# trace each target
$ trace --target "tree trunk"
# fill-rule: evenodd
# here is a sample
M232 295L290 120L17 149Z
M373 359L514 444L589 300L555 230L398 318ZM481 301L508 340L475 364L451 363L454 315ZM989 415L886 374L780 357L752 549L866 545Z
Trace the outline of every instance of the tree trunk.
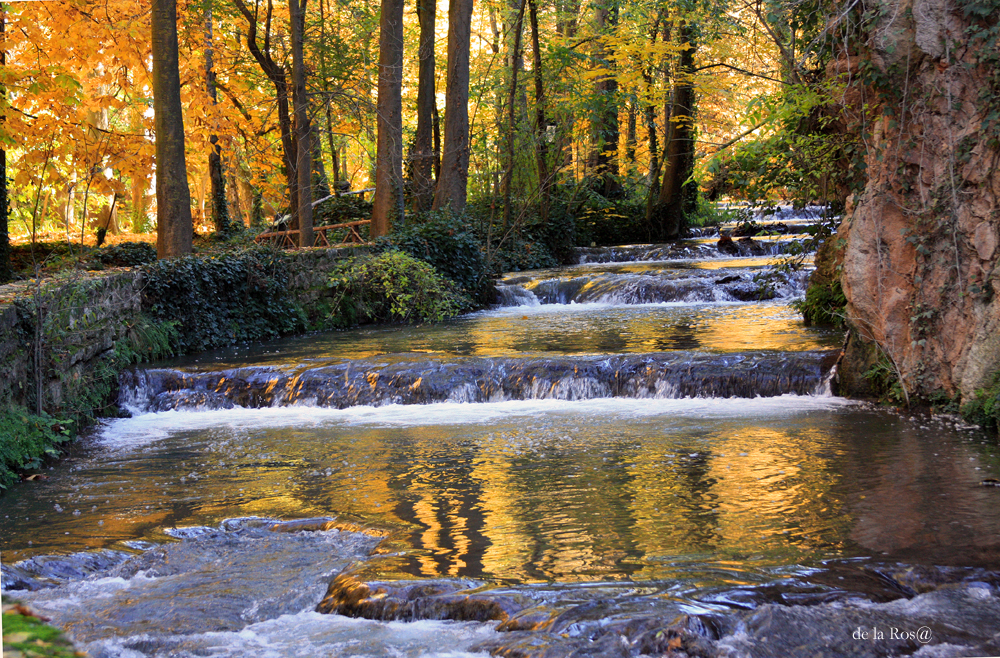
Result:
M0 284L12 279L12 269L10 257L9 228L8 230L9 213L8 186L6 166L6 151L0 144ZM4 10L0 6L0 38L4 37L6 17ZM4 67L6 63L5 49L0 48L0 68ZM0 98L6 98L6 88L0 83Z
M305 0L289 0L293 70L293 89L295 124L296 160L296 174L298 205L297 212L300 247L311 247L313 243L313 218L311 177L312 173L311 158L312 143L306 89L303 43L305 6Z
M434 209L449 207L457 214L464 212L467 196L467 189L469 154L469 128L468 105L469 83L469 53L473 0L450 0L449 10L448 59L444 136L441 171L439 176L433 205Z
M694 93L692 77L695 48L693 31L688 24L681 24L679 37L682 44L689 44L680 53L675 79L669 126L664 155L665 168L657 206L653 211L654 224L658 227L659 238L670 240L678 238L685 227L689 215L693 212L697 189L691 178L694 164Z
M544 83L537 15L537 0L528 0L533 54L533 69L535 88L536 125L535 129L536 137L535 151L538 174L539 206L540 217L543 225L547 225L550 205L550 185L548 167L547 121L546 121Z
M179 75L175 0L152 0L151 41L153 56L153 83L155 134L157 217L157 258L175 258L192 252L193 231L184 148L184 134Z
M288 101L288 88L284 68L274 61L270 52L271 23L273 12L273 0L267 0L264 35L264 50L257 44L257 17L255 12L251 12L243 0L233 0L234 4L248 22L247 45L252 55L268 78L275 87L280 133L285 166L285 176L289 191L289 206L292 219L292 229L298 228L298 188L296 172L297 150L293 136Z
M217 234L226 235L230 230L230 222L226 197L225 180L223 176L221 152L218 136L213 133L210 137L209 164L210 191L213 220ZM205 57L206 85L208 93L212 99L213 106L217 103L216 76L213 67L213 26L212 7L210 1L205 8Z
M507 162L501 187L504 201L503 210L503 226L505 233L510 223L511 215L511 187L513 174L516 137L516 107L517 81L521 58L520 53L525 0L521 0L520 6L514 24L514 39L511 53L508 59L511 69L511 81L509 95L507 101L509 111L508 116L509 122L506 136L507 148Z
M618 147L619 133L618 110L618 85L617 80L611 71L615 65L603 40L599 38L595 58L598 67L609 70L609 73L597 77L594 82L594 90L597 97L596 108L591 118L591 152L588 163L592 173L598 180L598 191L606 197L618 196L622 188L618 179ZM609 0L606 4L599 5L595 10L595 20L598 33L603 37L608 27L612 28L617 24L618 8L616 0Z
M377 116L376 188L373 201L373 212L370 235L374 238L389 234L391 214L397 214L400 221L403 217L402 160L402 111L401 102L403 55L403 0L382 0L381 5Z
M417 0L417 10L420 26L419 64L417 102L417 124L413 152L413 207L416 212L430 209L434 193L432 173L434 167L433 128L435 104L435 54L434 50L435 32L436 0Z

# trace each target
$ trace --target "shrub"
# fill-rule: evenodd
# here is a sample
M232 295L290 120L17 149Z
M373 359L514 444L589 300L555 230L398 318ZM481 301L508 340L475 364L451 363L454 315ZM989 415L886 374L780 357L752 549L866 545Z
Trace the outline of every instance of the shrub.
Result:
M1000 373L994 376L992 384L985 389L977 390L974 398L961 406L961 414L968 421L974 423L995 434L1000 430Z
M204 350L237 342L263 340L302 330L305 323L304 315L288 290L288 270L282 254L275 249L254 248L242 251L206 257L194 256L158 261L142 266L146 276L146 284L143 294L143 310L156 322L183 319L183 323L177 326L179 352Z
M75 436L72 422L36 415L17 405L11 405L0 409L0 490L9 487L17 478L16 471L24 469L38 468L44 456L56 456L60 455L59 444L69 441Z
M820 283L811 283L807 289L804 299L792 302L793 307L803 315L805 326L820 325L826 325L844 329L846 318L846 299L839 279Z
M471 301L461 293L456 284L438 274L432 266L399 250L389 250L379 254L356 257L338 264L330 277L330 285L334 293L334 316L331 321L336 327L377 322L407 322L440 321L454 316L471 307Z
M492 278L477 236L469 228L469 219L464 215L453 215L449 210L420 213L408 219L407 223L394 229L388 238L378 240L376 251L399 249L430 265L439 273L459 286L466 295L482 305L492 301L494 290Z
M144 242L125 242L97 250L93 255L94 260L105 266L124 267L132 267L155 261L157 257L156 250L151 244Z

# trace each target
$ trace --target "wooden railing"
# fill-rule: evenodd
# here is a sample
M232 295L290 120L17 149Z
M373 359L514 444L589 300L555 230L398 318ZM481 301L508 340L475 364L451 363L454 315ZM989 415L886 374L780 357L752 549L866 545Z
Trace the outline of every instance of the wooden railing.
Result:
M332 246L326 232L345 228L349 230L343 242L338 244L357 243L366 242L357 231L357 227L369 224L371 220L359 220L350 222L324 226L314 227L314 241L313 246ZM271 244L284 248L298 248L298 237L300 232L296 230L262 233L256 236L255 241L262 244Z
M358 226L370 224L370 220L359 220L351 222L314 227L314 239L313 246L331 246L327 232L348 228L344 241L338 244L354 244L366 242L357 231ZM281 248L299 248L299 230L287 230L262 233L255 237L255 242L262 244L272 244ZM336 196L360 195L363 201L365 193L373 192L376 188L367 188L360 190L345 192L338 195L330 195L311 203L314 207L320 203Z

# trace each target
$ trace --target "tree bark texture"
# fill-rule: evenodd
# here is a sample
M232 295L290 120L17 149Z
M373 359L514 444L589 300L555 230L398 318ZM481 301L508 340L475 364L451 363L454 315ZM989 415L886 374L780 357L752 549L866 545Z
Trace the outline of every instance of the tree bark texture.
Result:
M536 134L535 151L538 174L539 206L540 217L544 226L548 224L548 220L550 201L549 196L550 186L548 164L547 124L545 106L546 102L537 13L537 0L528 0L533 56L533 69L535 88Z
M184 148L184 135L178 64L178 51L175 0L152 0L151 39L153 58L153 81L156 169L157 225L157 254L160 259L178 257L192 252L193 229Z
M525 0L521 0L520 6L514 22L514 39L511 52L508 60L511 70L511 80L509 94L507 101L508 109L508 128L506 132L507 160L503 181L501 185L504 203L503 208L503 227L505 231L509 227L511 216L511 190L513 175L515 155L517 111L516 102L518 74L522 60L520 52L521 48L523 17L525 6Z
M606 197L616 196L622 190L617 178L618 172L618 147L619 135L618 106L618 83L613 73L614 65L604 41L599 38L597 50L594 55L597 67L607 70L607 74L597 77L594 82L594 89L596 97L596 106L591 118L591 139L592 149L588 163L592 174L598 178L598 191ZM617 24L618 8L616 0L609 0L595 7L595 21L598 34L602 36Z
M469 83L469 51L473 0L450 0L449 17L447 81L442 162L433 205L434 209L449 207L456 213L462 213L466 206L469 156L469 126L468 105Z
M233 0L236 7L248 22L247 44L251 54L275 88L279 124L285 167L285 176L289 191L289 205L292 218L292 228L298 228L298 200L296 168L297 152L292 133L291 117L289 112L288 87L284 68L271 58L271 25L273 13L273 0L267 0L265 18L263 50L257 42L258 30L257 23L259 4L255 4L255 9L252 13L243 0Z
M686 225L688 216L693 212L696 192L696 185L691 179L694 163L694 92L692 77L695 50L693 29L687 24L682 24L679 31L679 37L682 44L688 45L680 51L676 73L668 127L668 136L664 151L664 172L657 206L653 211L653 221L658 239L672 240L678 238Z
M433 127L435 108L435 55L434 50L435 34L436 0L417 0L417 9L420 31L417 107L417 124L413 152L413 207L416 212L429 209L433 201L434 183L432 176L435 160L435 154L433 144Z
M210 191L213 222L215 226L216 233L224 235L230 232L230 220L226 196L226 190L222 164L221 149L217 135L213 134L210 137L209 162ZM214 106L217 102L216 77L213 66L213 19L211 3L207 3L205 10L205 54L206 88Z
M12 276L12 270L10 258L10 249L8 224L9 218L8 184L6 168L6 150L0 147L0 284L10 280ZM0 39L4 36L6 18L2 8L0 8ZM0 68L6 65L5 49L0 48ZM6 89L0 84L0 96L6 96Z
M299 247L313 247L312 173L311 158L312 144L306 88L303 46L305 0L289 0L293 70L293 93L295 124L295 133L297 201Z
M376 171L372 221L369 234L374 238L389 234L391 215L396 214L402 219L403 190L402 185L402 111L401 101L403 55L403 0L381 0L380 45L378 75Z

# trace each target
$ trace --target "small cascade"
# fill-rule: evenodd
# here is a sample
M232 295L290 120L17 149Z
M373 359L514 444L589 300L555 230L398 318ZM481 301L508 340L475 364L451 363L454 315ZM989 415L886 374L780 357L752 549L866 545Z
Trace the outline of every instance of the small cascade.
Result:
M471 403L550 399L573 401L612 397L676 399L690 397L740 398L771 397L786 394L810 395L820 387L837 351L778 354L744 353L713 355L680 352L627 355L548 358L465 358L453 360L391 363L375 360L363 360L306 370L297 374L266 367L236 369L218 372L190 373L166 369L136 370L122 377L121 400L128 400L133 414L173 410L207 410L236 407L255 408L300 405L339 408L393 404L424 404L442 402Z
M629 245L605 247L579 247L576 251L578 264L701 259L760 256L777 256L788 252L789 246L800 240L790 237L764 240L752 239L735 240L721 248L717 244L717 236L698 240L686 240L668 244L652 245Z
M503 286L506 290L503 306L586 303L619 304L644 304L670 302L691 303L714 302L744 302L794 298L803 294L809 275L805 272L764 272L744 269L727 271L688 269L643 272L596 272L546 278L535 278L529 274L515 275L507 278ZM517 297L511 290L524 290Z
M539 306L541 303L535 294L522 286L514 284L499 283L496 287L497 293L497 306L505 307L522 306Z

